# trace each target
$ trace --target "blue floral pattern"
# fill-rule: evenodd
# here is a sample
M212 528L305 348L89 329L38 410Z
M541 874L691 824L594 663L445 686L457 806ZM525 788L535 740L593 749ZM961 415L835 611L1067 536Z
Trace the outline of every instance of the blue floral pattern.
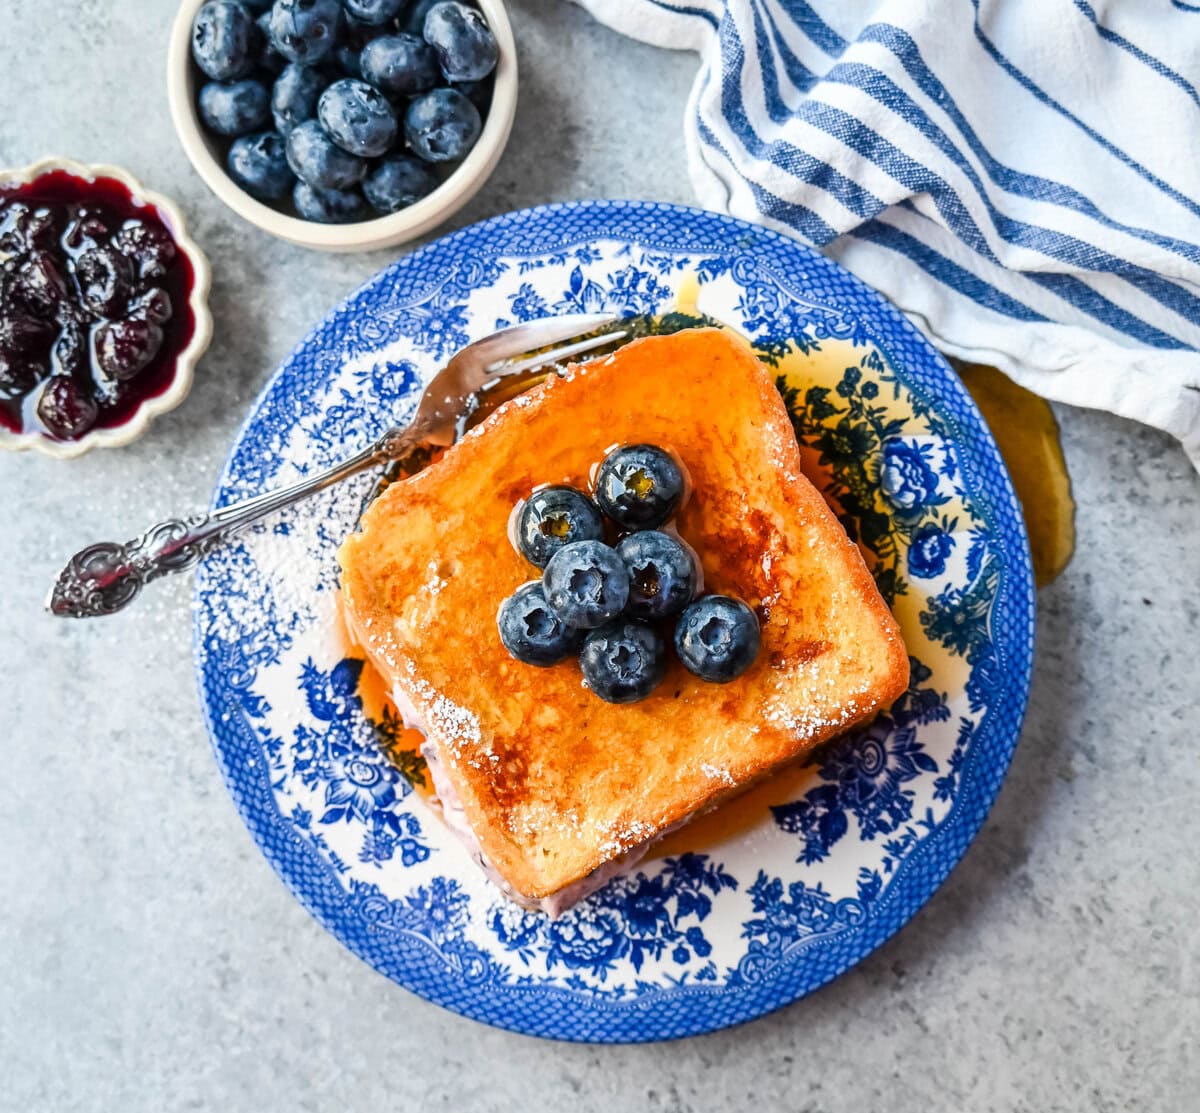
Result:
M854 365L846 366L836 386L814 385L802 389L782 376L778 383L790 411L797 438L817 453L819 466L828 470L823 490L851 536L873 555L876 584L889 603L908 591L901 556L935 523L949 535L959 524L941 513L945 506L963 493L954 485L957 469L950 437L935 416L920 402L912 398L906 419L894 413L894 397L899 384L896 373L885 365L877 350L868 350Z
M728 981L734 985L759 981L791 951L806 940L838 933L861 923L866 917L869 903L877 894L877 888L865 888L860 877L858 896L834 900L820 883L811 888L800 880L786 884L779 877L770 877L761 869L748 890L754 916L742 924L742 937L750 941L746 951L735 968L728 972Z
M932 675L930 668L910 658L910 685L888 714L879 716L869 727L837 739L823 747L812 760L822 781L801 799L771 808L777 826L803 840L799 861L810 864L822 861L849 830L851 817L856 821L861 839L868 841L895 831L911 819L916 793L909 785L923 774L937 774L938 764L918 739L916 727L946 720L950 715L945 694L923 685Z
M620 961L627 960L638 973L649 959L668 959L678 967L709 956L713 950L702 925L713 910L713 899L725 889L737 889L737 881L720 864L712 862L707 855L690 853L666 859L660 872L653 875L640 872L615 879L591 900L578 905L556 920L499 907L492 910L492 928L505 949L515 951L525 964L531 963L539 942L544 943L547 969L587 970L601 982Z
M955 542L951 531L939 524L929 523L918 530L914 535L908 551L908 570L914 578L926 579L938 577L945 572L947 559L953 550Z
M375 967L428 997L492 1023L570 1039L633 1039L674 1037L755 1016L821 984L887 938L927 897L982 821L1012 750L1028 681L1032 589L1017 505L991 440L951 375L911 327L843 271L791 241L727 218L664 206L594 203L514 214L456 234L410 254L334 311L295 352L261 396L225 470L215 501L225 503L331 463L411 413L418 388L461 343L493 328L554 312L601 309L626 315L669 312L686 276L697 276L703 312L731 323L776 367L795 430L825 494L865 553L885 597L902 600L911 687L884 717L816 752L793 798L764 814L752 837L648 859L557 919L522 910L499 896L456 843L428 801L424 766L394 709L365 706L362 667L336 636L336 546L354 526L368 476L279 515L206 560L197 579L197 665L214 747L238 806L268 857L319 919ZM796 373L796 354L840 363L833 377Z
M930 462L931 446L914 444L895 439L884 442L879 469L879 487L884 498L897 510L909 513L919 512L937 497L938 477Z
M386 717L373 729L364 712L358 688L364 662L345 657L326 673L309 658L302 663L297 680L311 720L295 727L289 739L264 732L263 743L272 770L295 781L297 789L307 790L304 803L296 803L292 809L307 837L318 849L331 850L322 828L337 826L353 831L358 842L357 861L377 868L396 859L405 868L426 862L432 853L419 817L406 805L414 781L424 770L411 754L407 763L394 753L397 720ZM345 857L338 856L336 869L348 873Z

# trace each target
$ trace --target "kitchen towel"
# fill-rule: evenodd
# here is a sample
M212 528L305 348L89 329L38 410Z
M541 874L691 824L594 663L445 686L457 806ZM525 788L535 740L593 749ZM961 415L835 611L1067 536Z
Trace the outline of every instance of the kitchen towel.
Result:
M819 248L889 297L946 353L1000 367L1020 383L1050 399L1112 411L1174 433L1200 469L1200 16L1198 0L579 0L596 18L619 31L660 46L696 50L702 62L683 116L690 172L701 205L784 230Z

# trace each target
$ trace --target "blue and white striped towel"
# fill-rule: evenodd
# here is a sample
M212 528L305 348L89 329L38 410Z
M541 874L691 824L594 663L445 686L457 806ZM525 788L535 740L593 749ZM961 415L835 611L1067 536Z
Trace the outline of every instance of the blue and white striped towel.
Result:
M702 64L686 109L685 128L691 177L701 205L783 229L818 247L888 296L946 353L999 366L1027 387L1055 400L1112 411L1173 432L1200 468L1200 28L1199 0L580 0L601 22L651 44L698 51Z

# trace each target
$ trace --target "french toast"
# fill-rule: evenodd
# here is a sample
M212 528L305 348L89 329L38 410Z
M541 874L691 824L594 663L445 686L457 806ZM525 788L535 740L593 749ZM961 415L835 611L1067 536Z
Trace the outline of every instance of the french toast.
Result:
M449 821L464 835L481 865L516 901L556 913L632 861L655 839L889 704L908 686L908 659L898 628L856 548L805 475L787 411L769 373L745 342L719 329L701 328L633 341L610 357L583 364L506 403L425 470L391 486L372 504L339 553L348 626L388 682L403 713L427 736L425 752ZM536 486L561 482L588 489L590 470L614 444L657 443L677 455L687 470L691 490L674 523L700 557L705 590L739 597L755 608L761 622L761 650L748 672L724 685L701 681L671 657L664 682L639 704L607 705L584 687L575 661L538 669L511 659L500 642L495 619L501 600L539 573L513 549L507 531L513 506Z

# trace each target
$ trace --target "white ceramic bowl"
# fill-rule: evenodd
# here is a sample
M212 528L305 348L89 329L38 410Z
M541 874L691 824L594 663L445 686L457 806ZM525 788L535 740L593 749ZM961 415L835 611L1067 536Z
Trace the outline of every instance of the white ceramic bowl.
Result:
M0 448L19 450L30 449L59 458L76 457L94 447L113 447L129 443L143 434L154 417L172 410L184 400L192 386L194 367L212 339L212 321L207 302L211 281L211 271L207 258L188 234L184 217L175 203L162 195L147 189L123 168L102 164L82 164L68 158L51 156L20 169L0 171L0 189L26 184L51 171L63 171L90 182L100 178L115 179L129 191L136 203L155 208L179 250L187 259L193 272L193 283L188 302L194 322L192 338L176 359L175 373L168 387L161 393L142 402L127 420L116 426L93 429L77 439L62 441L51 439L38 432L17 433L0 426Z
M426 233L449 218L477 192L496 166L508 140L516 108L518 78L515 46L508 16L501 0L475 0L499 42L499 60L495 73L493 98L479 139L471 151L442 184L428 196L400 212L352 224L332 225L306 221L278 211L242 190L227 173L216 142L201 126L196 106L197 83L200 75L190 56L191 28L195 14L206 0L182 0L173 29L168 54L168 94L173 121L185 152L207 186L232 210L251 223L277 237L307 247L336 252L365 251L399 244Z

